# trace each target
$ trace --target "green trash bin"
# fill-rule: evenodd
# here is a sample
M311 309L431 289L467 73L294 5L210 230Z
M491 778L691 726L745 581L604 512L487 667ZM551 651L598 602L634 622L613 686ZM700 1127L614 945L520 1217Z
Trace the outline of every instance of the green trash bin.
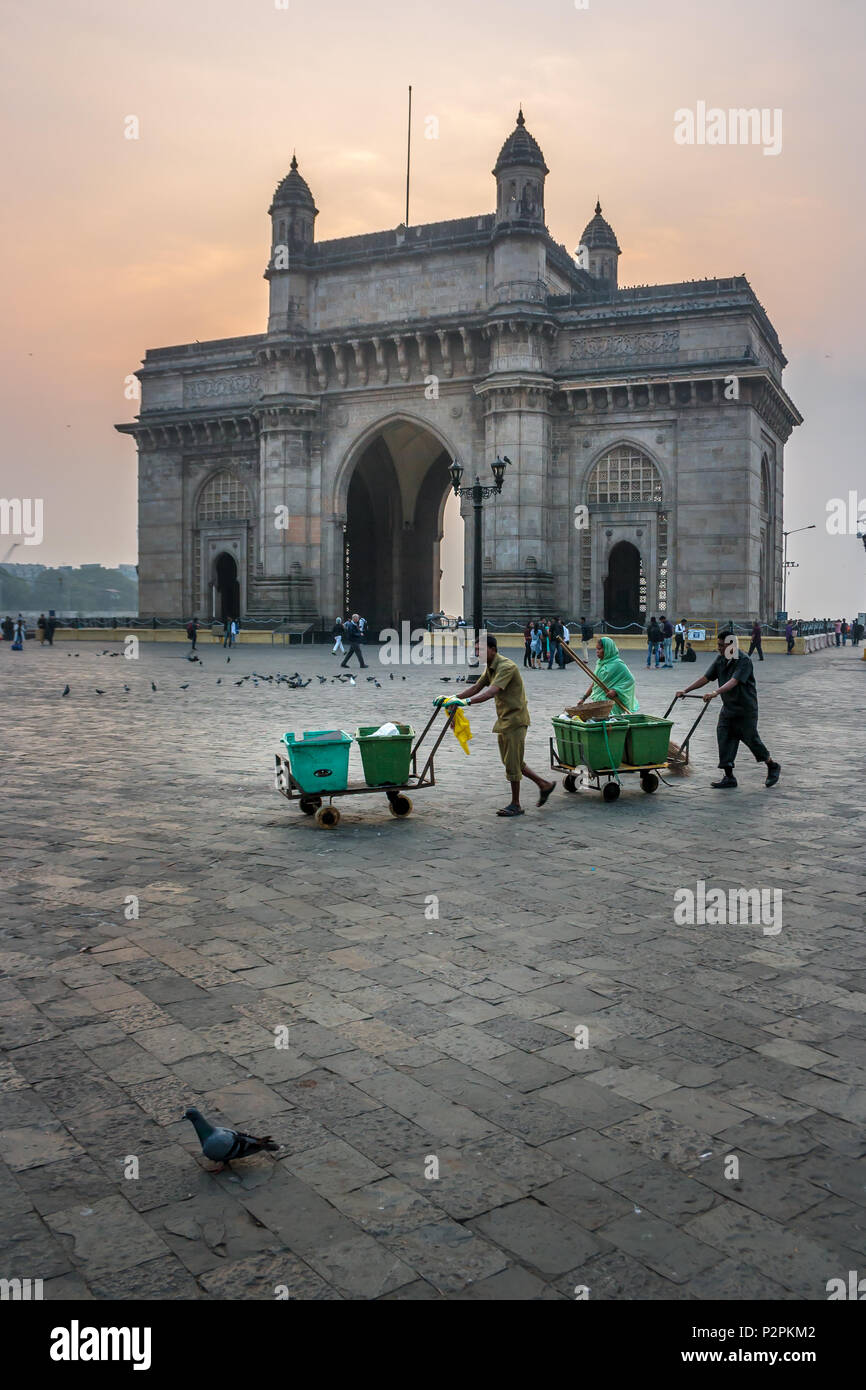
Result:
M624 761L624 752L629 726L625 721L594 721L578 725L580 741L580 762L593 771L599 771L616 768Z
M375 736L377 726L365 726L358 729L355 736L360 748L365 780L368 786L406 785L409 775L411 760L411 751L415 735L412 726L397 723L398 734Z
M579 732L582 724L567 717L561 716L552 718L558 757L561 763L568 767L577 767L581 762Z
M352 739L350 735L340 730L313 730L304 732L298 740L293 733L287 732L282 738L288 750L292 776L304 793L312 795L333 791L343 791L347 788L349 756Z
M670 737L673 721L646 715L631 714L628 718L625 761L634 766L663 763L667 760Z

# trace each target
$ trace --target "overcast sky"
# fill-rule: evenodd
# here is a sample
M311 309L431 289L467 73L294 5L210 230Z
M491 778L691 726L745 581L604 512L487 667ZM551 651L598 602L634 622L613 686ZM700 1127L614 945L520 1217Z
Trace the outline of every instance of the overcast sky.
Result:
M412 223L493 210L492 164L520 103L549 164L546 203L550 232L573 250L598 196L619 240L621 285L745 273L770 315L790 361L784 384L806 418L786 448L785 526L819 525L789 542L791 612L834 615L866 608L866 553L854 536L830 536L825 525L827 501L866 490L860 417L864 395L863 124L864 14L863 0L729 0L591 0L585 10L569 0L436 0L432 3L287 0L148 0L148 4L7 0L3 84L7 128L3 260L7 272L2 495L45 497L45 541L15 550L14 560L48 563L136 561L136 449L111 427L138 411L124 396L124 381L149 347L264 331L267 305L268 205L294 149L318 204L318 239L395 226L404 214L406 86L414 84ZM677 145L674 111L708 105L782 111L782 152L767 157L760 146ZM124 120L132 114L141 122L138 141L124 139ZM423 138L427 115L438 117L439 139Z

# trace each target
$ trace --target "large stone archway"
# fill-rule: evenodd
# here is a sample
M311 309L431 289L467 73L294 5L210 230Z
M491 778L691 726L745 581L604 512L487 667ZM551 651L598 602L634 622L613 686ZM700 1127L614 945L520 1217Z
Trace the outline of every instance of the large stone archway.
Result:
M349 454L337 482L338 504L345 523L343 552L336 557L340 612L356 611L367 617L370 628L398 627L405 620L415 627L423 625L428 614L440 608L441 548L444 508L450 483L448 470L453 456L449 445L426 424L401 416L369 430Z

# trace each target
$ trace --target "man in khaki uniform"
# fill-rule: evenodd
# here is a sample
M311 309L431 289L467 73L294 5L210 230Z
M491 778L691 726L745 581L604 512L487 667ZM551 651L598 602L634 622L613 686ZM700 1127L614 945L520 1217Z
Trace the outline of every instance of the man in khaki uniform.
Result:
M530 719L522 677L516 664L499 654L495 637L487 635L487 667L476 683L461 692L457 698L465 705L478 704L492 698L496 701L497 719L493 727L498 736L499 749L506 776L511 785L512 800L510 804L497 812L498 816L516 816L524 813L520 805L520 780L525 776L539 787L540 793L538 805L542 807L555 787L555 783L546 781L527 767L524 761L525 738Z

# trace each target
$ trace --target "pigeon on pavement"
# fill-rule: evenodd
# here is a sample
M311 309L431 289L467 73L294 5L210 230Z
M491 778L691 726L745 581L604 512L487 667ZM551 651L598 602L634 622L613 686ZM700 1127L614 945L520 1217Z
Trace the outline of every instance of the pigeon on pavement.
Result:
M189 688L189 686L187 682L186 684L182 684L180 687L181 690L185 690Z
M156 685L152 680L151 683L151 687L152 691L157 691L158 687Z
M263 1151L277 1151L280 1147L269 1135L258 1137L233 1129L211 1125L197 1108L189 1107L183 1115L192 1122L198 1136L204 1156L220 1166L214 1172L220 1172L234 1160L248 1157Z
M70 687L68 683L67 683L62 693L62 697L67 697L70 693Z

